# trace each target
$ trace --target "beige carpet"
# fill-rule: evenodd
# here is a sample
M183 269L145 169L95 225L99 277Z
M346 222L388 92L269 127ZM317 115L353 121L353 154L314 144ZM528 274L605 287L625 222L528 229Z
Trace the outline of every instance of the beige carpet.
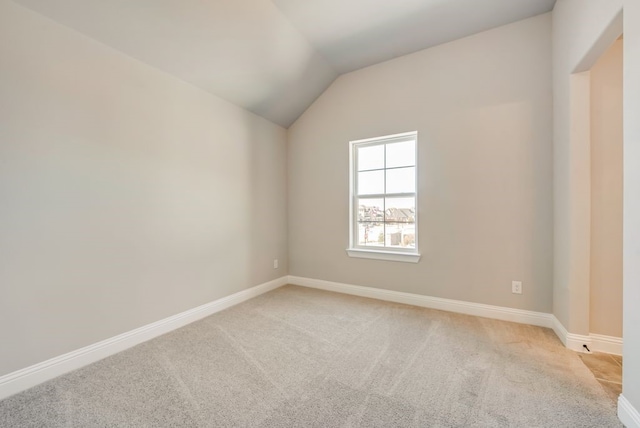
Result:
M296 427L620 427L614 405L576 354L564 348L551 330L296 287L286 286L206 319L0 402L0 427L212 427L235 426Z

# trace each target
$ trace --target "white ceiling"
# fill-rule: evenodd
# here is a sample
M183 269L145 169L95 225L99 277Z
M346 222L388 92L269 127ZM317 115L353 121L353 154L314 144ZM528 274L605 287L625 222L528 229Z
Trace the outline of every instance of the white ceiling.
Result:
M361 0L272 0L282 12L339 73L344 73L493 28L551 11L556 0Z
M555 0L13 0L16 2L87 35L122 52L202 88L285 127L293 123L339 74L549 11L553 8Z

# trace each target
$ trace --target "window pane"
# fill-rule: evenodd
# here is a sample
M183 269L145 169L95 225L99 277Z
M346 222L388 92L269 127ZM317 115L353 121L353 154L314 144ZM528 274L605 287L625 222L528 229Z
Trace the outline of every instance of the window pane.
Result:
M415 223L415 197L408 197L406 198L385 198L385 220L389 222L406 223Z
M409 141L405 142L386 144L386 168L390 168L406 166L415 166L415 141Z
M403 168L386 170L386 193L415 193L415 167L411 167L407 168Z
M415 248L415 224L390 223L386 223L385 245L388 247L397 248Z
M357 170L360 171L376 169L380 169L384 168L384 145L376 145L374 146L359 147L357 150Z
M384 194L384 170L377 171L363 172L358 173L358 195L377 194Z
M380 247L384 246L384 223L358 223L358 245L365 246L369 246Z
M376 199L368 198L365 199L361 198L358 201L358 221L375 222L384 222L384 200L381 198L374 198Z

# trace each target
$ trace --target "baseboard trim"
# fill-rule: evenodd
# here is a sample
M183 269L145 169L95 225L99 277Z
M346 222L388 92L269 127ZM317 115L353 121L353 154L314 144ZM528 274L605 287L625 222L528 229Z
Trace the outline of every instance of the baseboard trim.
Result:
M622 355L623 338L595 334L585 335L569 333L559 320L552 314L468 302L375 288L295 276L289 276L289 283L296 285L370 298L459 313L550 328L552 328L566 348L579 352L587 352L583 345L587 345L591 351L602 352L617 355Z
M591 337L589 336L570 333L568 331L560 321L552 314L552 320L553 324L552 328L565 347L574 351L581 352L588 352L584 347L586 344L591 350Z
M544 327L553 328L552 314L489 305L434 297L362 286L353 285L295 276L289 276L289 284L359 296L429 308L464 314Z
M622 355L623 349L623 339L619 337L608 336L604 335L594 334L590 334L591 341L592 347L592 351L602 352L615 355Z
M552 316L552 328L556 335L567 348L568 348L568 339L567 339L569 334L568 332L562 323L553 315Z
M184 326L287 284L288 276L279 278L253 287L161 320L99 342L0 377L0 400L69 372L80 368Z
M640 412L635 408L631 404L622 393L618 399L618 416L620 420L626 428L640 428Z
M622 355L623 345L623 338L596 334L582 335L569 333L560 321L553 315L553 330L567 348L579 352L588 352L584 347L586 344L591 352L601 352L616 355Z

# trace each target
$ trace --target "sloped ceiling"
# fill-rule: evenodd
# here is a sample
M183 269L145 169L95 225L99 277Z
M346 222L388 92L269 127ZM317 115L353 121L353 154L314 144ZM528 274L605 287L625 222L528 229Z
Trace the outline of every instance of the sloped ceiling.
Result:
M280 10L327 60L338 73L344 73L493 28L547 12L552 10L556 0L342 0L273 0Z
M340 74L472 34L549 11L553 8L554 0L104 0L14 0L20 4L116 49L210 92L284 127L289 127L333 81Z

